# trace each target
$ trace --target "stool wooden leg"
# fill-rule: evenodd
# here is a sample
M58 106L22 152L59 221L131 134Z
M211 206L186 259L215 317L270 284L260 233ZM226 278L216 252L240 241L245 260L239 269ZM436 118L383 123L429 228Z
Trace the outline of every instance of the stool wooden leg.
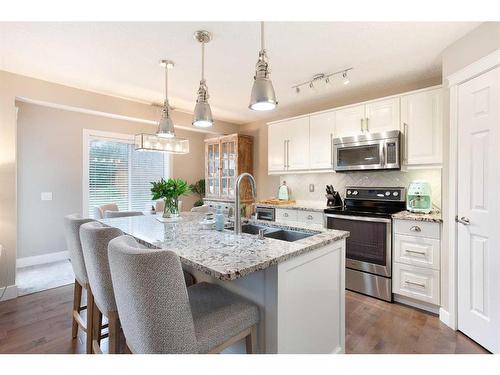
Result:
M73 302L72 321L72 338L74 339L77 337L79 324L75 317L75 313L78 314L80 313L81 300L82 296L82 287L79 282L75 279L74 286L74 298Z
M86 346L87 354L92 354L92 344L93 332L94 310L94 304L93 295L90 286L88 286L87 289L87 323L86 325L87 329Z
M109 354L116 354L120 353L120 323L117 312L109 312L108 317L108 321L109 343Z
M93 305L93 318L92 341L92 352L95 354L102 354L102 351L100 349L100 343L102 320L102 314L101 312L95 303Z
M247 354L256 354L257 349L256 338L257 338L256 331L256 325L251 328L250 334L246 336L245 340L246 344L246 350Z

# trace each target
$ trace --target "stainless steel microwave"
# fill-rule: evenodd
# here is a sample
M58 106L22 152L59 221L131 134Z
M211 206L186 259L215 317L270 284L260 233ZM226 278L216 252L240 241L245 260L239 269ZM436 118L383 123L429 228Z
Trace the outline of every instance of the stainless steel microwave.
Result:
M399 129L380 133L366 133L361 135L348 137L336 138L333 141L334 170L338 172L346 171L373 170L391 170L400 169L400 141L401 137Z

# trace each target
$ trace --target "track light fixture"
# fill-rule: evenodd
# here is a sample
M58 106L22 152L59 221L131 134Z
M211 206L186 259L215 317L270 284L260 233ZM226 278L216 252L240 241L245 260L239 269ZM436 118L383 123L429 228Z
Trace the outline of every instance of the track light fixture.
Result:
M310 80L300 83L296 85L292 86L292 87L298 95L304 86L308 86L311 89L315 89L320 87L329 85L332 81L331 78L337 76L341 75L343 84L346 85L350 83L348 76L348 72L353 69L352 67L347 69L328 74L322 73L315 74Z

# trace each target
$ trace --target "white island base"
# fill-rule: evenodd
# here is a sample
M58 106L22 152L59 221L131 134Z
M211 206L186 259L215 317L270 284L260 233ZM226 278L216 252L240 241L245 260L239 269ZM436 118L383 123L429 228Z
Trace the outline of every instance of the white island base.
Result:
M345 353L345 239L340 239L325 246L290 259L261 271L254 272L241 278L231 281L221 281L199 271L191 270L198 281L206 281L218 284L260 305L260 322L258 332L258 352L263 353ZM228 353L245 353L245 347L242 341L224 351Z

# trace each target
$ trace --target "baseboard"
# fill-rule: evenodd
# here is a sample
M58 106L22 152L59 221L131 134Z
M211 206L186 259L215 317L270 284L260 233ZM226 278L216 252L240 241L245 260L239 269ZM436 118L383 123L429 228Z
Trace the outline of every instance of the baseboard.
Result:
M69 259L69 251L60 251L62 252L57 252L45 254L37 256L18 258L16 261L16 268L26 267L31 266L49 263L55 262L67 259Z
M442 322L451 328L456 329L452 327L450 321L450 313L442 308L440 308L439 311L439 318L441 322Z
M11 285L6 287L5 292L3 287L0 287L0 297L1 297L0 301L2 302L8 300L13 299L18 297L18 290L16 285ZM2 296L3 294L3 298Z
M440 308L439 306L434 305L424 302L415 300L411 298L400 295L394 294L393 297L394 301L397 302L426 311L430 312L437 315L439 314Z

